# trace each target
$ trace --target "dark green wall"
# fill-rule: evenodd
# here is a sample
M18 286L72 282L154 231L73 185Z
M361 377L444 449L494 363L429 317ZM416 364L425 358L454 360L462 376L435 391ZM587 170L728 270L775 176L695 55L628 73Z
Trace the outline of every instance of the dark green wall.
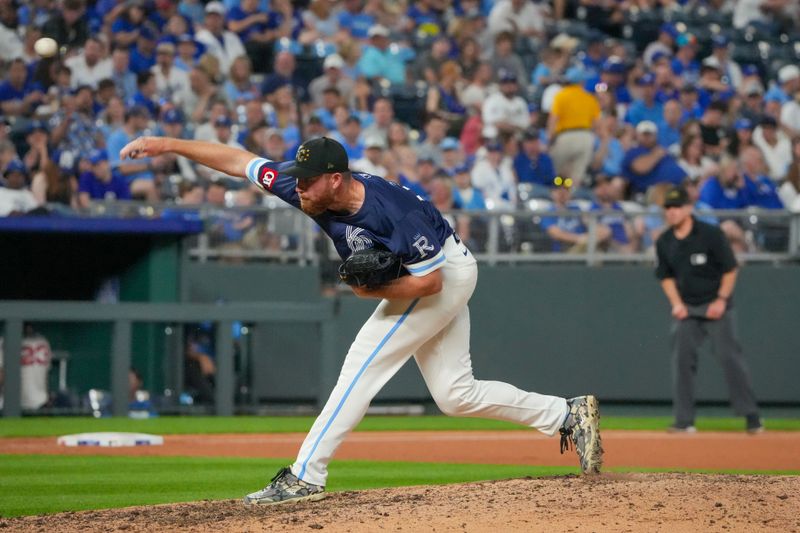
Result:
M544 265L512 267L481 267L478 286L470 304L472 325L471 340L473 367L476 378L505 380L528 390L570 397L591 391L606 399L661 401L670 399L669 307L650 268L635 266L596 267ZM784 267L752 266L743 268L735 297L742 342L752 370L757 397L766 402L800 402L796 378L800 373L800 347L795 330L800 302L800 267ZM343 357L356 333L376 303L342 295L337 319L338 351ZM412 361L391 381L377 398L397 400L427 398L427 391ZM699 363L698 400L722 401L728 397L722 375L706 346ZM272 362L272 372L300 379L290 358ZM313 388L313 380L295 386Z
M81 394L92 388L110 389L110 362L111 324L64 324L48 323L37 326L49 339L54 349L67 351L71 354L68 366L68 382L73 389ZM173 302L178 300L179 293L180 243L169 237L154 237L151 252L120 275L120 300L130 302ZM164 388L162 364L165 351L163 325L135 324L133 328L132 364L143 376L146 386L156 391Z
M184 266L183 292L182 297L183 301L201 302L215 302L219 300L236 301L305 301L318 299L320 295L319 270L315 267L301 267L294 265L278 265L206 263L186 262Z
M471 345L474 371L477 379L499 379L536 392L570 396L591 391L608 400L666 400L670 399L669 307L649 266L610 266L591 268L582 266L542 265L509 267L481 266L478 285L470 305L472 321ZM762 401L800 402L796 378L800 373L800 346L795 329L800 309L800 265L778 267L744 266L737 288L736 301L742 342L753 372L756 393ZM181 293L184 301L312 301L320 299L319 277L317 268L280 265L187 264L180 289L173 283L178 267L177 251L166 248L125 274L125 299L167 301ZM319 331L317 327L261 325L252 335L254 396L272 400L313 401L320 393ZM56 347L73 351L69 380L81 390L108 383L109 330L103 326L80 326L71 330L46 331ZM136 326L134 362L144 373L148 388L160 390L164 331L158 326ZM337 296L336 352L342 360L354 337L377 303L345 295ZM421 400L429 397L414 363L406 365L378 397L387 400ZM699 400L725 400L727 395L721 372L709 353L701 355L698 383Z

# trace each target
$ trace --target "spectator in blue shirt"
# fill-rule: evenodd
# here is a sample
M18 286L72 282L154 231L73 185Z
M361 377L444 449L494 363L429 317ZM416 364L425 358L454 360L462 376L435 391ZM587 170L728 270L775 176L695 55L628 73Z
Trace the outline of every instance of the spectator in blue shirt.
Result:
M153 31L145 26L140 29L136 44L131 50L130 57L130 70L136 74L148 71L155 65L155 57L156 37Z
M599 31L595 30L590 32L586 40L586 49L582 59L583 69L587 76L595 77L599 75L606 60L606 48L605 44L606 35Z
M137 73L137 91L127 103L127 107L141 106L147 109L151 116L158 116L157 91L157 87L154 73L148 71Z
M783 203L779 196L774 182L769 176L767 172L768 168L764 159L763 154L759 148L755 146L748 146L741 150L739 159L744 178L748 183L751 194L751 201L753 205L768 209L783 209Z
M681 89L679 93L679 100L682 110L682 123L691 120L699 119L702 115L704 110L699 103L699 94L697 88L691 84L686 84Z
M674 157L657 144L658 126L652 121L642 121L636 127L636 132L638 144L628 150L622 163L622 176L629 182L632 193L643 193L653 184L667 182L677 185L681 184L686 175L685 171L678 165Z
M369 79L376 79L385 78L393 84L403 84L405 80L406 70L404 58L395 47L390 47L389 31L385 26L377 25L369 28L369 45L365 47L363 54L357 64L357 68L360 74Z
M683 114L680 103L676 100L672 99L665 102L663 109L663 114L661 120L657 122L658 128L658 141L659 145L674 154L678 153L681 140L681 129Z
M414 180L402 174L398 177L400 185L408 189L420 197L426 200L430 200L430 193L432 189L432 183L438 171L438 168L434 157L430 155L421 155L417 161L416 176L413 176Z
M113 172L109 164L108 157L105 150L95 149L89 155L87 159L92 169L79 174L78 203L81 208L88 208L92 200L125 200L131 198L128 182L124 177L117 173Z
M31 114L43 100L44 92L39 84L30 80L27 68L23 59L15 59L10 62L6 78L0 85L0 111L7 116L25 116Z
M227 26L229 30L237 34L253 64L254 71L260 73L269 73L269 67L272 63L275 44L278 39L289 36L291 32L291 9L289 5L289 16L285 17L280 13L273 10L266 12L259 10L259 0L242 0L240 4L231 7L227 14Z
M581 210L578 204L573 203L571 192L574 183L571 178L555 177L551 193L552 205L549 210L554 212L565 211L574 211L576 215L543 216L540 225L552 240L554 252L566 251L570 253L583 253L587 250L588 236L587 229L582 217L578 214ZM610 230L606 227L598 226L598 244L607 241L610 237Z
M593 160L590 166L591 170L596 173L601 173L614 178L622 175L622 163L625 156L625 149L619 137L625 130L619 127L619 123L615 110L612 110L600 118L594 150Z
M264 41L264 33L267 29L268 13L259 10L259 0L241 0L240 4L230 7L227 13L227 26L229 30L237 34L242 42L245 43L249 40L251 36L255 36L260 41Z
M677 76L683 78L684 83L694 84L698 81L700 69L700 65L695 59L697 52L697 40L695 36L689 33L683 33L677 37L676 42L678 49L674 58L671 64L673 73Z
M35 5L38 3L33 2L34 5L24 5L20 6L17 12L18 22L19 26L26 27L41 27L49 20L52 15L52 12L47 2L38 2L39 5Z
M141 3L133 2L129 3L125 2L123 11L116 17L111 25L111 34L114 44L125 47L134 46L139 36L139 32L146 21L144 7ZM109 12L117 8L112 7Z
M322 94L322 106L316 108L313 112L314 116L318 117L327 130L336 130L337 126L335 116L336 108L343 104L340 91L335 87L327 87Z
M712 209L725 210L743 209L757 204L753 194L756 189L755 184L741 172L735 160L730 159L720 162L718 175L707 180L700 190L699 201L703 203Z
M639 90L639 97L634 100L627 111L626 121L634 126L645 120L657 123L661 121L663 117L663 105L656 101L655 75L648 73L640 77L636 83Z
M362 40L367 38L369 30L376 24L376 20L373 15L363 12L364 0L344 0L343 5L344 9L339 14L339 27L349 32L354 39Z
M339 131L333 132L330 137L341 143L345 149L349 160L354 161L363 157L364 153L364 143L361 137L361 122L358 117L351 115L346 118Z
M614 95L617 103L626 105L632 103L632 98L625 81L625 76L627 68L624 62L618 56L611 56L603 63L600 74L599 81L600 86L604 86L606 90ZM597 84L591 81L591 85L586 88L591 92L595 92L597 88Z
M414 31L419 30L430 35L435 35L443 33L444 27L441 15L434 10L430 2L412 2L407 11L406 15L409 20L408 31Z
M154 169L162 163L162 159L152 159L120 160L119 153L124 146L140 135L148 125L150 115L146 108L139 106L134 106L126 112L125 125L112 133L107 142L107 154L112 169L125 177L129 184L130 193L134 196L143 197L150 201L158 201L159 195L155 183Z
M453 182L455 186L453 189L454 208L468 211L471 210L486 210L486 205L485 200L481 191L472 185L470 173L472 168L467 164L463 164L453 169Z
M198 0L181 0L178 6L178 12L191 21L194 25L198 26L202 25L205 17L204 4Z
M178 69L189 72L196 66L200 53L203 48L201 44L190 34L186 33L177 37L177 54L175 58L174 65Z
M779 101L781 105L789 101L791 97L800 87L800 67L792 63L781 68L778 72L777 81L778 83L770 88L765 97Z
M700 190L698 203L712 209L726 210L731 209L741 209L758 205L758 186L750 179L743 175L736 161L732 159L725 159L720 162L718 175L707 180ZM738 253L746 252L749 248L745 233L740 221L734 218L723 218L719 224L729 241L734 251Z
M610 251L618 253L632 253L636 251L633 227L630 221L625 217L623 208L616 198L616 190L612 182L612 177L601 173L594 176L593 192L594 196L591 206L592 211L607 212L598 218L598 228L602 228L598 233L605 235L606 228L610 233L609 238L604 242Z
M128 101L133 98L137 90L136 79L136 75L130 71L130 52L129 48L122 46L115 46L111 54L112 64L112 76L111 78L114 83L118 95L122 98L123 102Z
M530 128L524 131L520 146L520 150L513 160L513 164L519 183L526 183L537 184L544 187L551 187L555 176L554 166L552 160L548 154L542 150L539 130L535 128Z
M736 93L723 79L723 73L722 66L719 61L715 56L711 56L703 60L700 73L700 77L698 81L699 90L698 101L702 107L706 107L713 101L721 100L727 101L734 97Z

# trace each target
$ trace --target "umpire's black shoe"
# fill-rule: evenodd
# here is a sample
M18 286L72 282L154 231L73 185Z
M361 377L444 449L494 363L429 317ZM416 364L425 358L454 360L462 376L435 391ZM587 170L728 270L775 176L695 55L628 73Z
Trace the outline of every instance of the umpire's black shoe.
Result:
M682 424L676 423L672 425L667 429L667 433L678 433L693 434L697 432L696 427L692 424Z
M763 423L759 415L755 414L756 415L746 415L746 430L748 434L756 434L763 433L765 430Z
M599 404L596 397L590 395L573 398L567 401L568 413L564 423L560 430L561 438L560 447L562 455L572 442L579 458L583 474L599 474L602 464L603 449L599 429Z

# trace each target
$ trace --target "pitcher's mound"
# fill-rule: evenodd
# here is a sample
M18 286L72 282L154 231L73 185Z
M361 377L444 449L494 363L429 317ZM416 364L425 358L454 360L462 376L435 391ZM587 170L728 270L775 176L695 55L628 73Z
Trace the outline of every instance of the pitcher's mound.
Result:
M0 521L0 526L11 531L57 531L61 532L110 531L200 531L204 532L285 531L373 532L377 531L525 532L591 531L597 532L684 531L769 531L800 532L800 477L679 474L611 474L592 477L575 476L523 479L441 486L410 487L334 493L322 501L266 507L245 507L237 500L199 502L29 517Z

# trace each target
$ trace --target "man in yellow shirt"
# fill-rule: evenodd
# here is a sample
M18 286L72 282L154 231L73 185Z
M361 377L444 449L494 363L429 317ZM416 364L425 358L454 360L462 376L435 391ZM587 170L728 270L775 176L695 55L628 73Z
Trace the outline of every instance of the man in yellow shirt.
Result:
M550 139L550 148L549 153L554 163L556 171L560 176L569 177L578 185L582 184L585 173L593 155L595 138L593 131L600 116L600 108L596 97L583 88L584 74L583 70L577 67L572 67L564 74L567 84L555 95L548 121L548 132Z

